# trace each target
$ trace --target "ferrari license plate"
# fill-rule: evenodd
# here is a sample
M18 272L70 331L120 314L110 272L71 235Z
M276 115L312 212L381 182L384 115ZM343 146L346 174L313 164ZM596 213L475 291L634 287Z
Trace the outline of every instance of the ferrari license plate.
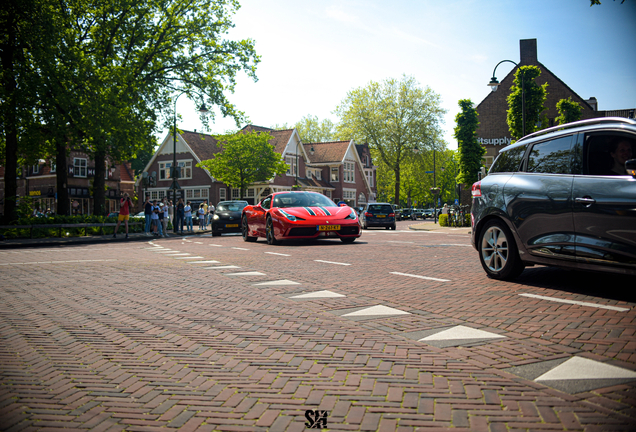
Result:
M341 229L340 225L322 225L318 226L318 231L337 231Z
M226 228L236 228L240 225L236 224L226 224Z

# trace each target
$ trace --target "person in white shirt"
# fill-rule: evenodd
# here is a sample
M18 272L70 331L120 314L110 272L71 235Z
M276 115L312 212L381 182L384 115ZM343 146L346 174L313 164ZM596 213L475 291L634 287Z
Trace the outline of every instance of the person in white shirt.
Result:
M168 237L167 234L167 230L169 218L169 206L167 198L163 197L163 217L162 221L163 227L163 237Z
M197 212L199 221L199 230L201 230L205 229L206 224L205 223L206 213L203 202L199 208Z
M160 208L157 204L157 200L154 200L153 202L151 218L151 224L154 236L158 236L159 218L159 212Z
M192 212L191 203L192 202L188 201L184 209L185 215L185 222L188 233L193 231L193 229Z

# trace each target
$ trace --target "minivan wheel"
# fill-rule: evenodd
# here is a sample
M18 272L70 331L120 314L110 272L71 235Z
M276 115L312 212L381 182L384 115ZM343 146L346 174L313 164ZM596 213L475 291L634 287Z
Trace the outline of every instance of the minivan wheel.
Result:
M488 222L481 232L479 238L479 254L481 263L488 276L494 279L503 280L510 280L515 278L521 274L525 267L519 256L518 249L512 234L504 222L495 219Z

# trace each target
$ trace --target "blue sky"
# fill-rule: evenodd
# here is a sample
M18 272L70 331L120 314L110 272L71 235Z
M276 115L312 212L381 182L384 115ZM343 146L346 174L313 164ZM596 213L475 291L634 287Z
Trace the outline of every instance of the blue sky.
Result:
M452 133L458 100L468 98L477 104L489 93L487 85L497 62L507 59L519 62L519 39L537 39L539 60L584 99L596 96L601 110L636 108L636 1L602 0L602 5L591 7L589 0L428 0L410 1L342 0L338 1L302 0L243 0L234 20L236 26L228 36L233 39L251 38L255 40L257 53L263 57L257 71L259 80L255 83L245 76L239 77L236 91L229 99L249 116L252 124L268 127L285 123L292 125L307 114L338 121L332 113L350 90L391 77L398 78L404 74L413 76L423 87L428 86L441 96L442 106L448 110L443 127L449 148L457 148ZM203 130L194 105L181 97L177 109L183 118L178 127L189 130ZM235 128L234 122L218 116L208 132L218 133ZM496 71L500 81L512 69L512 64L502 64Z

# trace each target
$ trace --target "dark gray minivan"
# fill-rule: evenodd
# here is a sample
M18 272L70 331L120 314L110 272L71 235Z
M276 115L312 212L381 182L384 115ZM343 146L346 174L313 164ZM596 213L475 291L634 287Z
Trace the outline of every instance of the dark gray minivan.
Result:
M473 246L479 251L480 260L485 271L491 278L507 280L515 278L528 266L537 264L576 269L610 272L636 276L636 158L636 120L621 118L598 118L561 125L534 133L501 150L486 177L472 186L473 205L471 213Z

